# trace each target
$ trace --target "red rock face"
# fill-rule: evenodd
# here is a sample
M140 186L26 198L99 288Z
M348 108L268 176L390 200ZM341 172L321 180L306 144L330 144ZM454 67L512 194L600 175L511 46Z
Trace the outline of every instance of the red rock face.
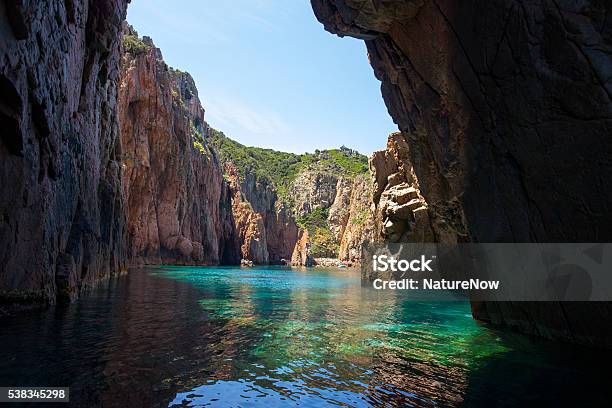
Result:
M119 99L119 109L121 128L121 144L123 151L123 188L125 192L130 260L135 263L207 264L236 263L240 260L236 243L234 222L231 209L231 194L216 156L205 143L207 126L204 120L204 111L199 101L195 85L189 74L171 69L164 63L161 53L147 37L140 41L135 34L128 31L132 44L125 42L125 51L122 57Z
M233 193L232 203L233 215L241 249L242 258L257 264L273 263L271 264L289 263L298 238L298 229L291 208L279 202L276 191L270 182L251 173L244 174L241 178L233 162L227 162L225 166L225 171L230 181L230 186Z
M612 169L609 129L612 122L612 88L609 82L612 30L605 4L597 1L571 2L542 1L517 3L509 0L479 1L424 1L311 0L315 14L329 32L365 39L374 73L381 81L382 94L390 113L410 146L410 159L420 183L421 193L427 202L449 216L452 224L460 225L464 216L467 235L476 242L609 242L612 238L612 213L610 209L611 178L606 176ZM474 316L487 321L514 326L524 331L583 343L610 346L611 305L490 304L473 305ZM593 324L582 323L586 315Z
M227 175L232 193L232 211L235 224L237 238L240 246L241 263L249 265L252 264L267 264L269 261L269 256L266 229L262 215L253 208L252 204L248 202L244 194L241 189L240 179L236 168L233 163L226 163L224 167Z
M0 11L0 176L3 185L0 200L0 296L5 301L54 300L58 297L73 299L82 288L125 268L123 199L121 195L117 111L117 85L121 24L125 16L127 2L123 0L69 1L50 0L42 2L3 2Z
M315 265L315 261L311 253L309 236L308 231L304 229L299 231L299 235L291 258L291 264L294 266L305 266L309 267Z
M412 165L410 148L402 132L396 132L389 135L386 150L374 152L369 163L374 183L372 197L374 205L374 218L376 238L392 242L434 242L451 243L463 242L468 239L463 215L460 208L449 208L443 204L449 205L453 203L439 202L431 205L426 201L421 192L421 186Z
M125 52L122 61L119 106L124 169L123 186L126 198L127 210L129 253L134 263L173 263L202 264L239 263L240 259L257 264L276 263L290 258L297 239L298 229L290 210L277 204L277 196L272 186L248 173L241 181L230 162L226 169L230 182L224 180L223 171L216 154L206 143L207 124L204 120L204 110L200 104L194 82L188 74L170 69L163 61L161 53L148 38L139 39L136 33L126 28Z

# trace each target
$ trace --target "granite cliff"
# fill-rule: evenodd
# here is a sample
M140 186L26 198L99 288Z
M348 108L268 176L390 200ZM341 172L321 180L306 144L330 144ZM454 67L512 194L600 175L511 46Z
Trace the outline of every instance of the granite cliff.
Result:
M129 260L134 264L145 263L203 264L235 263L239 262L234 216L232 209L232 191L223 177L223 170L214 152L205 140L209 130L193 79L190 74L169 68L149 37L141 38L126 25L123 42L124 50L122 59L119 93L119 116L121 127L121 137L123 176L122 180L126 203Z
M269 262L274 263L291 260L294 265L337 264L338 257L355 264L361 257L361 243L373 234L372 217L368 217L371 201L371 186L367 158L355 151L345 147L302 154L296 154L245 146L230 139L221 132L212 131L210 141L226 164L226 173L232 181L233 189L242 192L235 198L241 202L239 218L247 217L250 222L240 226L239 230L249 230L256 239L257 245L266 242ZM264 250L252 251L243 250L243 258L260 264L265 258ZM261 217L264 227L246 227ZM256 218L253 212L261 216Z
M227 176L230 181L230 187L233 194L232 199L232 208L240 251L241 261L246 264L267 264L270 260L270 255L268 249L266 226L264 219L261 213L256 211L251 203L246 197L242 190L238 173L233 163L226 163L225 167Z
M339 149L298 157L278 151L273 154L288 172L276 172L282 183L251 171L237 172L235 181L225 180L222 164L210 142L216 133L208 127L191 76L166 66L152 42L128 32L121 57L121 41L126 0L52 0L44 2L0 2L0 169L3 186L0 201L0 298L8 303L72 299L99 280L124 270L128 262L159 262L195 264L237 263L246 255L264 263L292 257L306 264L317 254L338 254L347 260L358 256L359 243L366 239L502 242L610 241L612 233L609 129L612 123L612 87L610 80L612 25L607 3L593 0L579 2L484 0L463 2L424 0L311 0L315 14L328 31L364 40L387 107L401 132L390 137L387 150L375 154L370 162L374 183L353 171L350 177L317 166L334 160L352 167L352 152ZM475 318L545 336L598 346L610 346L611 304L481 303L472 305Z
M347 148L300 155L242 146L207 125L194 81L189 74L168 67L150 38L139 38L137 32L125 25L119 92L119 117L121 126L122 180L127 218L127 248L130 262L135 265L147 263L200 264L241 263L245 265L294 262L299 265L312 265L315 257L337 258L344 239L345 258L359 259L362 234L356 227L365 210L361 207L359 216L354 210L350 237L344 238L344 233L351 214L351 205L368 196L351 197L356 175L367 172L367 158ZM359 184L363 190L367 178L361 177Z
M0 291L3 303L25 303L75 298L81 290L132 265L147 263L200 264L239 263L242 257L260 263L290 261L300 237L305 242L292 207L279 197L286 195L289 185L275 185L270 179L246 172L230 181L224 178L224 168L209 140L212 129L208 128L192 77L167 66L150 38L140 38L124 24L127 1L116 0L94 1L2 2L1 7L0 123L3 129L0 147L3 193L0 201L1 231ZM302 203L307 207L327 209L336 199L336 186L346 182L334 178ZM347 217L330 221L339 243ZM325 193L327 198L315 196Z
M609 140L609 129L612 122L612 89L609 72L612 61L612 23L607 3L596 1L541 1L529 2L504 0L463 2L424 0L417 1L311 0L314 12L328 32L364 39L375 75L381 80L382 96L404 139L410 147L408 160L418 178L421 196L465 239L476 242L609 242L612 234L610 160L612 145ZM475 318L540 335L593 345L610 346L612 307L608 304L483 303L472 305Z
M290 209L279 198L276 189L269 179L250 172L244 172L241 176L239 171L231 161L228 165L234 169L235 190L240 191L244 201L248 203L252 210L262 220L261 239L265 240L264 246L267 253L266 261L246 258L256 263L270 263L274 264L285 263L290 259L298 237L298 227Z
M41 2L2 1L0 5L0 168L2 191L0 198L0 297L3 304L75 298L81 289L91 286L98 280L124 270L126 266L123 201L121 183L117 90L120 53L121 23L125 18L127 2L123 0L74 1L49 1Z

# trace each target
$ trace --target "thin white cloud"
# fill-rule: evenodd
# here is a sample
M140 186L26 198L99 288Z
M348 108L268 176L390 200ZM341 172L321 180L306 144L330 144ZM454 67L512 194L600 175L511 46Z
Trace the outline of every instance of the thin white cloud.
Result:
M277 26L266 19L260 16L253 14L248 13L244 13L245 18L250 20L256 24L270 32L276 31L278 28Z
M146 9L146 12L153 16L156 21L161 24L171 37L186 44L199 45L217 45L221 43L229 43L230 39L225 33L228 29L223 26L224 20L218 17L216 21L202 13L195 12L188 16L178 13L167 12L167 8L160 6L156 6L152 5ZM145 36L148 33L138 33ZM130 18L128 9L128 23Z
M290 126L285 123L277 112L257 110L237 100L206 98L207 114L207 120L212 124L221 128L241 129L251 134L256 135L274 137L283 137L290 134Z

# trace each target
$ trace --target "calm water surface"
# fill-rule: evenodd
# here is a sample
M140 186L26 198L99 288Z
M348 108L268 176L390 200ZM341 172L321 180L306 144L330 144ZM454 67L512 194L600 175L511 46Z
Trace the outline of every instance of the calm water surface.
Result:
M222 268L160 267L134 271L99 288L76 303L43 311L0 318L0 386L71 386L71 406L147 407L152 406L298 406L307 407L332 406L533 406L610 406L612 379L607 355L540 340L494 331L471 320L468 302L415 302L402 293L361 288L358 271L304 270L277 268Z

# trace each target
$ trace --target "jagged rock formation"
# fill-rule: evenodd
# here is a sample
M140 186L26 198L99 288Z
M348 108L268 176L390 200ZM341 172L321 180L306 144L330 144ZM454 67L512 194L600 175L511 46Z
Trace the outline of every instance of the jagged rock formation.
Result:
M328 31L364 39L375 74L381 81L382 94L389 111L410 147L410 161L420 182L420 192L427 202L452 225L463 227L470 240L478 242L575 242L609 241L612 237L612 215L609 196L612 144L609 140L609 128L612 121L612 85L608 79L612 63L612 22L607 3L598 1L562 2L549 1L521 2L506 0L461 2L428 0L417 1L311 0L315 14ZM609 304L525 304L488 303L473 306L475 318L516 327L524 331L589 344L611 346L609 332L612 310ZM589 315L589 325L582 322Z
M205 141L208 128L193 80L189 74L170 68L164 63L161 53L147 36L140 40L136 33L126 27L121 72L119 103L123 157L123 187L125 192L130 258L134 263L164 263L203 264L236 263L240 261L231 203L232 193L223 178L223 172L217 157ZM250 225L254 221L241 218L239 223Z
M57 0L41 2L4 1L0 6L0 176L2 183L0 202L0 296L3 302L54 301L57 297L73 299L82 288L125 268L123 199L121 195L117 111L117 85L121 24L125 16L127 2L123 0L75 1L66 2Z
M364 242L375 240L377 236L375 229L372 204L372 180L365 175L351 177L343 176L336 176L328 172L316 171L305 171L297 177L291 187L291 196L297 217L307 217L316 210L327 210L326 224L333 236L326 237L324 228L315 228L314 235L309 234L308 238L311 244L317 247L310 251L318 254L314 263L321 264L333 262L334 257L354 265L358 264L361 259L361 249Z
M350 214L350 207L352 191L354 182L353 179L345 177L339 177L337 181L334 200L330 207L327 219L329 224L330 229L338 241L342 239Z
M264 212L264 221L266 228L266 233L269 257L269 261L274 264L283 263L289 263L292 254L298 239L299 229L297 225L291 209L288 205L277 200L271 207L269 211Z
M435 242L454 243L466 240L466 235L462 214L451 213L450 216L440 210L441 206L438 202L433 206L429 205L422 195L418 179L414 171L410 157L410 149L402 133L396 132L389 136L386 150L375 152L370 159L370 167L374 181L374 190L372 198L375 206L376 219L379 223L377 227L382 239L391 242Z
M245 265L289 262L295 253L302 265L312 265L314 250L325 256L337 256L350 213L353 178L338 176L345 170L333 162L333 154L362 159L360 154L344 147L333 152L325 151L316 154L304 171L299 172L289 188L290 203L279 199L277 188L269 178L247 170L239 171L231 156L225 158L223 172L208 139L208 132L217 132L206 124L195 86L189 74L168 68L150 38L139 39L137 33L126 26L123 57L121 66L120 113L123 154L123 186L127 202L128 237L130 258L134 263L168 263L195 264L240 263ZM305 217L317 210L327 210L336 203L327 221L335 236L328 235L326 228L318 229L311 234L301 234L295 218ZM356 259L357 237L361 235L353 228L351 238L346 240L345 252ZM225 171L229 184L222 179Z
M307 229L302 229L299 233L298 239L295 246L291 259L291 264L294 266L304 266L309 267L315 265L314 257L312 256L311 249L311 244L309 238L309 234Z
M334 201L336 196L338 179L335 175L322 171L308 170L299 174L291 186L290 195L293 201L293 206L297 216L302 217L317 209L326 209L330 207Z
M266 231L266 227L262 215L254 209L252 204L247 200L241 189L239 176L233 163L225 163L225 173L230 181L230 188L233 193L232 200L232 210L236 228L241 255L241 262L244 265L259 264L267 264L269 261L269 256Z
M369 176L363 175L355 178L352 183L350 190L350 196L346 207L348 215L341 232L338 258L342 260L347 261L352 265L360 264L362 256L362 246L367 242L376 242L379 238L376 229L375 212L372 195L373 183Z
M256 263L264 263L268 262L276 264L285 262L289 262L298 238L298 228L290 208L280 201L277 193L274 187L269 180L259 177L252 173L246 173L241 182L237 185L246 201L250 204L251 208L258 214L262 221L264 228L262 232L262 236L265 241L265 248L267 255L267 259L265 262L249 258Z
M309 240L310 256L319 258L324 257L337 258L344 233L351 211L351 202L357 203L358 199L350 199L356 176L367 173L367 158L355 151L345 147L302 154L296 154L245 146L227 137L221 132L212 130L211 142L218 150L222 159L229 167L238 176L234 184L241 193L236 199L250 204L250 210L260 214L265 226L265 235L270 263L290 261L296 245L300 228L309 230L305 239ZM354 234L345 246L356 248L357 243L352 241L358 234ZM362 220L354 221L356 225L362 224ZM243 204L242 212L246 214L247 210Z
M370 163L371 169L375 183L375 189L373 197L377 210L377 219L383 221L380 231L383 238L390 242L432 242L435 238L431 227L427 203L420 193L418 181L409 160L409 148L401 133L394 133L389 136L386 150L373 153Z

